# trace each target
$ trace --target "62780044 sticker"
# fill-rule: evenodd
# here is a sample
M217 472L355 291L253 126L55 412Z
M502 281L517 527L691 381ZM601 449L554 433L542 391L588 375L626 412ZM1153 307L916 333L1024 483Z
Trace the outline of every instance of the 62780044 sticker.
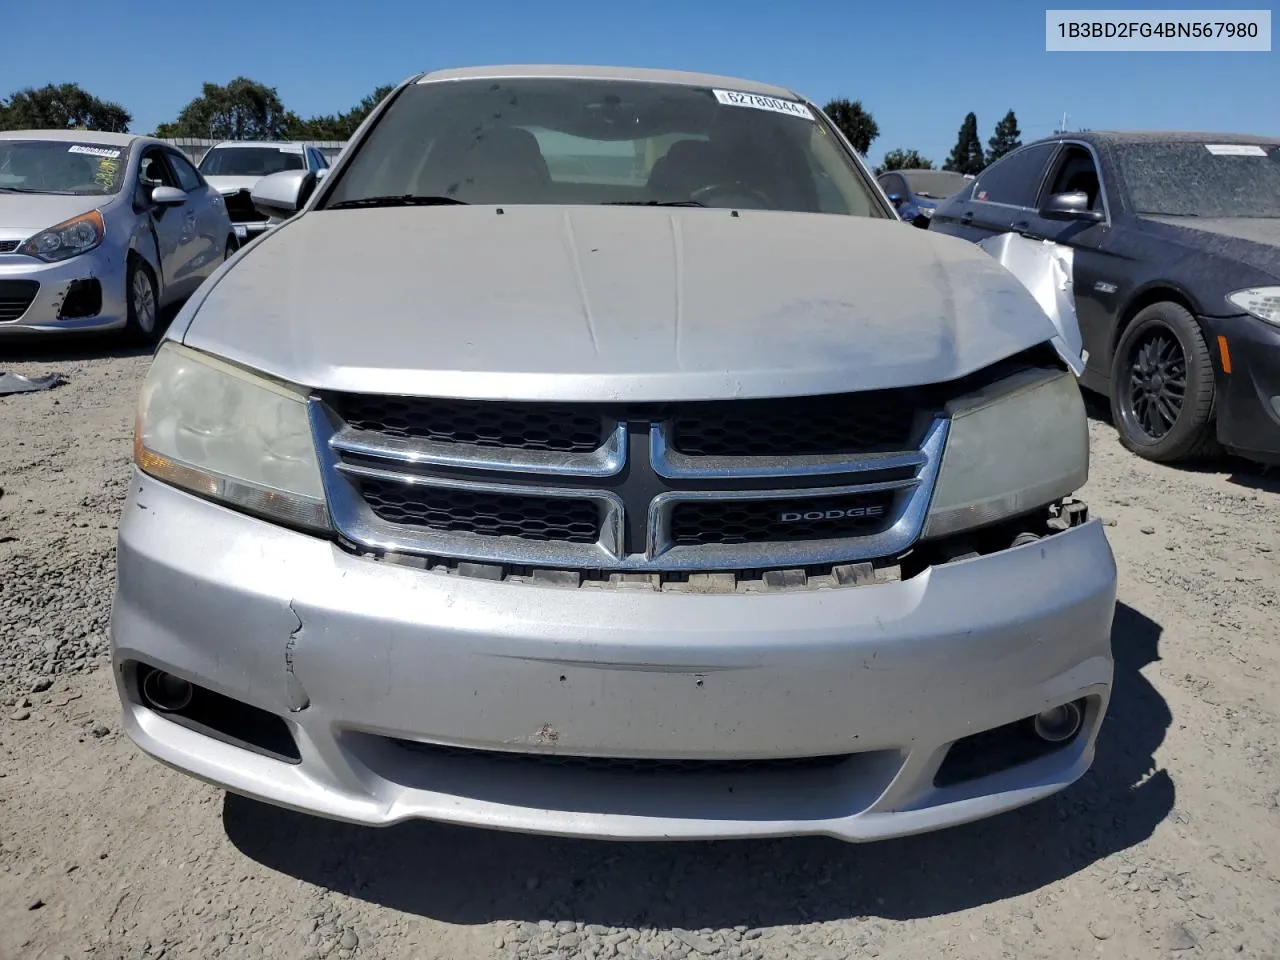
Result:
M713 92L719 104L764 110L794 116L814 122L814 117L806 105L793 101L736 91L714 89Z

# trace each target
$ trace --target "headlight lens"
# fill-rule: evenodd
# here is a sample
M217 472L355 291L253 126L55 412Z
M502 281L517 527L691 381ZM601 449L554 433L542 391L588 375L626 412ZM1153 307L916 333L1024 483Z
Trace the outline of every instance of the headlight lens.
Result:
M979 527L1047 505L1078 490L1087 481L1089 450L1087 419L1077 380L1068 372L1038 369L1021 372L947 405L952 420L923 536L932 539Z
M47 262L55 262L65 260L93 249L101 243L105 235L105 225L102 215L95 210L60 223L32 236L21 245L17 252L38 258Z
M318 461L308 420L306 395L299 388L273 381L176 344L166 342L157 353L143 387L134 439L135 463L146 474L199 495L292 526L323 532L330 527Z
M1257 318L1276 325L1280 325L1280 287L1263 287L1245 289L1229 294L1226 298L1231 304Z

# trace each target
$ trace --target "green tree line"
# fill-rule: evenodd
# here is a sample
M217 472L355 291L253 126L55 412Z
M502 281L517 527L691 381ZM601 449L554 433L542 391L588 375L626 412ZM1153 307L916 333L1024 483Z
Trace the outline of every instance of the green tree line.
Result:
M297 140L347 140L382 99L394 89L394 85L381 85L345 112L303 118L283 105L276 88L239 76L225 85L205 83L199 96L191 100L172 121L159 124L153 133L162 138ZM128 133L133 117L122 105L99 99L76 84L66 83L19 90L0 100L0 130L37 129L79 129Z
M394 85L379 86L347 111L303 118L285 107L276 89L241 75L224 85L205 83L200 94L183 107L174 120L157 125L154 135L165 138L292 140L347 140ZM133 116L119 104L99 99L72 82L19 90L0 100L0 129L79 129L127 132ZM1015 114L1011 108L997 124L985 150L979 138L976 114L969 112L961 123L956 144L942 169L974 174L1022 144ZM865 155L881 133L873 116L860 101L840 98L829 101L822 109L858 152ZM876 174L895 169L933 168L933 162L914 149L896 148L887 152Z

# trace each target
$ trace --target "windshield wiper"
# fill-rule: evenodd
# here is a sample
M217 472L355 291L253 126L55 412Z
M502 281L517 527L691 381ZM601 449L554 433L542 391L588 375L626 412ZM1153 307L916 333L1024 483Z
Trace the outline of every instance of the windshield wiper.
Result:
M398 195L377 196L341 201L328 205L327 209L364 208L410 206L460 205L467 205L467 202L445 196L435 196L406 194Z
M605 202L604 205L654 206L655 207L706 207L706 204L695 200L678 200L676 201L613 201Z
M71 191L43 190L15 187L0 187L0 191L16 193L29 194L62 195L78 195Z

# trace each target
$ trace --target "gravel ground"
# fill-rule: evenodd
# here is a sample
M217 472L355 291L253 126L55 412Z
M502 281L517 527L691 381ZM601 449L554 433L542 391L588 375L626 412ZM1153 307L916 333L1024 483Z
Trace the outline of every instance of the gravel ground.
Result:
M1106 521L1122 572L1115 632L1117 687L1093 771L1067 792L1022 811L933 835L860 847L822 840L676 845L607 844L528 837L419 824L375 832L312 819L223 794L145 759L121 733L105 655L116 516L126 490L133 402L148 357L89 346L32 349L0 366L22 374L64 373L69 383L50 392L0 399L0 959L365 958L843 958L1280 957L1280 767L1277 762L1277 552L1280 548L1280 481L1242 464L1195 472L1147 464L1123 452L1106 422L1093 422L1094 475L1083 495Z

